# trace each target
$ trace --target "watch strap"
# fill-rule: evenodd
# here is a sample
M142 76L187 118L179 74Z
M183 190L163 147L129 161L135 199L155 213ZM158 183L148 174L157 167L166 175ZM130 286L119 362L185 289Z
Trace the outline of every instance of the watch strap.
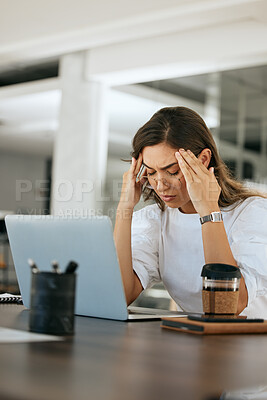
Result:
M221 212L212 212L211 214L201 217L200 218L201 225L202 225L207 222L219 222L223 221L222 214Z

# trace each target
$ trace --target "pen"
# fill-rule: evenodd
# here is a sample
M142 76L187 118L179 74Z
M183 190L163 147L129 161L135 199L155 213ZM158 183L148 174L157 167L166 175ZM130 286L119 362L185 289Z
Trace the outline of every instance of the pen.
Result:
M76 262L72 261L70 261L67 266L65 270L66 275L67 274L74 273L78 266L78 264Z
M58 273L56 274L60 274L61 273L58 262L55 260L54 260L50 263L52 264L53 272Z
M34 261L30 258L29 257L28 262L29 266L31 267L32 273L38 273L40 272L37 266Z

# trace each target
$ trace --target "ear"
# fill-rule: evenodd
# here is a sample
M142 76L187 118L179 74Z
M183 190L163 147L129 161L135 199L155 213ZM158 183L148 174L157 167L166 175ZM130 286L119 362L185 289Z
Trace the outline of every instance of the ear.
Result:
M198 158L203 164L207 169L208 167L209 166L212 154L210 149L206 148L203 150L202 150L198 157Z

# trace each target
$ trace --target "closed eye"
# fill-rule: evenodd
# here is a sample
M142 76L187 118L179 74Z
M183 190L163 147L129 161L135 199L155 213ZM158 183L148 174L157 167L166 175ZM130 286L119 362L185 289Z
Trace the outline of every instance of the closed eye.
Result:
M167 174L171 176L174 176L178 174L180 172L178 171L177 171L173 173L172 173L168 171L167 170ZM148 172L147 175L150 176L152 176L157 172L155 171L151 173Z

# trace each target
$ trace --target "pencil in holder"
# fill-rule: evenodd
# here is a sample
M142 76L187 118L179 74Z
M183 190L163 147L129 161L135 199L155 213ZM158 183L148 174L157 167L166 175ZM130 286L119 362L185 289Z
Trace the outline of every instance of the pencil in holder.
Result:
M37 273L32 273L31 301L29 327L30 331L34 332L58 335L72 335L74 332L74 316L75 298L76 274L72 273L70 274L66 273L58 274L54 272L39 272Z

